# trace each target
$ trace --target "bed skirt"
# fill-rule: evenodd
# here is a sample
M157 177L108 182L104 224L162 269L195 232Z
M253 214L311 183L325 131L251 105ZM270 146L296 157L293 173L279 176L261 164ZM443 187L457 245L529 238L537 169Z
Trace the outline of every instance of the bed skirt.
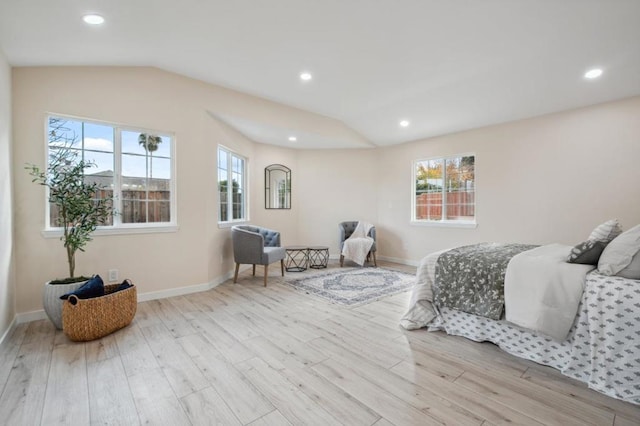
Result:
M559 342L548 337L517 326L504 320L494 320L446 308L438 309L438 317L428 326L428 330L443 330L450 334L464 337L478 342L490 341L512 355L555 368L567 376L586 383L590 388L612 397L640 405L640 321L638 317L638 303L640 299L640 282L618 277L607 277L591 272L587 277L585 291L567 340Z

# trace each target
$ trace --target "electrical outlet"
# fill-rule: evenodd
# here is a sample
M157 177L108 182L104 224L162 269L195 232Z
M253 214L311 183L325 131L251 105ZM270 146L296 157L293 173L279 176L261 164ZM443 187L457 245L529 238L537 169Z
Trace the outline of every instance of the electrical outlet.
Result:
M118 281L118 270L116 269L110 269L108 272L108 278L109 282L114 282Z

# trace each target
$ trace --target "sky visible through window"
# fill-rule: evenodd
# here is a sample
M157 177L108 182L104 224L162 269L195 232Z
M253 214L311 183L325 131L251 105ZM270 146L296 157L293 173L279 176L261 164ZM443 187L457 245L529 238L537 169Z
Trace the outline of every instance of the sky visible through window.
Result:
M93 167L88 173L93 174L101 174L105 172L114 170L115 128L112 126L94 123L77 121L69 119L64 122L64 132L66 137L74 140L72 148L83 149L82 143L84 138L84 151L85 159L95 162L97 167ZM152 153L149 174L147 174L147 161L145 148L138 141L141 131L123 130L121 132L122 164L122 175L128 177L150 177L164 179L171 179L171 140L169 136L160 134L162 141L158 146L157 150Z

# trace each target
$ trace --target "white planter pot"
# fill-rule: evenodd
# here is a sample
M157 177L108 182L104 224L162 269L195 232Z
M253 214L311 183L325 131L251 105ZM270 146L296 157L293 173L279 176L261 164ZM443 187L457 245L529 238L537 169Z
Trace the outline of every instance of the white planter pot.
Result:
M75 290L87 282L86 280L80 282L68 284L51 284L47 282L44 287L43 294L43 307L49 319L50 319L57 329L62 329L62 312L63 300L60 300L60 296Z

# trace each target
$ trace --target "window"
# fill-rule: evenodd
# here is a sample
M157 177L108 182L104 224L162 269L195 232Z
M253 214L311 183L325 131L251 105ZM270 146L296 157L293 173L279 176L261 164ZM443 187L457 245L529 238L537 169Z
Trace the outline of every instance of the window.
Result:
M139 129L127 128L115 125L57 116L49 116L47 120L48 130L48 154L63 147L76 151L79 158L92 162L96 166L86 170L85 179L98 184L103 188L95 197L112 197L117 214L110 218L101 229L118 228L157 227L175 225L175 183L173 177L173 137L165 133ZM55 205L49 205L49 217L48 228L55 228L58 213Z
M474 171L475 155L464 155L442 158L436 158L415 161L413 168L413 205L412 222L430 223L475 224L475 175Z
M247 201L246 194L246 159L243 157L221 146L218 149L218 182L219 204L219 222L247 221L246 206Z

